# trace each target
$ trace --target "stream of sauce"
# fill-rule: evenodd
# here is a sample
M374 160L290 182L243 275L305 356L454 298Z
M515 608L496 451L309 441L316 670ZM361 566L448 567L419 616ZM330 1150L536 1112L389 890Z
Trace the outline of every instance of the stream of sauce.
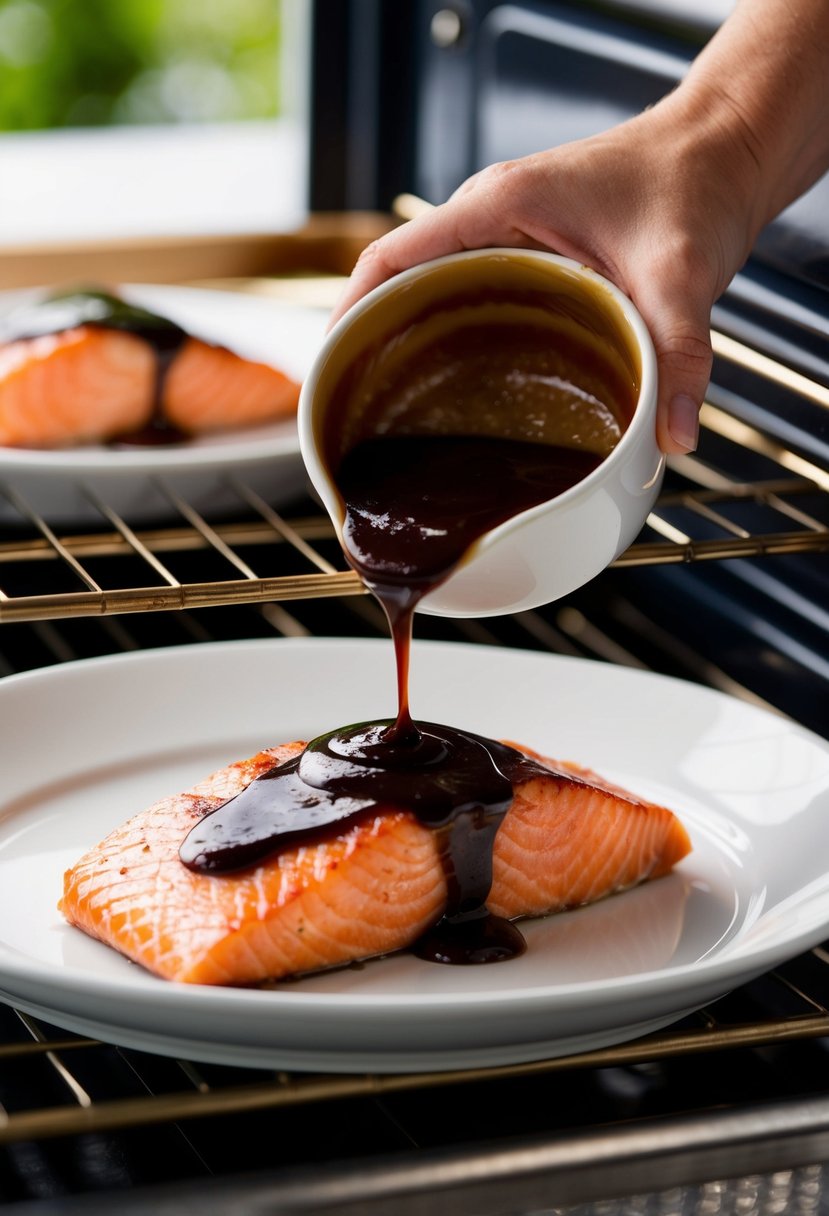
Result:
M151 410L147 423L138 430L116 436L109 443L115 446L156 446L183 442L188 437L168 422L163 407L164 384L171 365L188 336L186 331L170 320L102 290L79 290L50 296L20 310L10 317L0 334L0 341L23 340L85 326L128 332L144 340L152 349L155 359L155 373Z
M514 924L489 912L486 905L492 879L492 847L497 830L512 801L515 785L548 770L510 747L452 727L413 721L409 704L408 682L413 613L422 598L449 575L472 544L498 523L567 489L599 463L590 453L545 445L477 437L377 437L359 443L345 458L336 477L346 507L344 545L347 556L381 604L389 622L397 662L398 712L395 720L358 724L314 739L300 756L267 772L193 828L181 847L180 858L191 869L209 873L230 873L259 862L286 845L321 838L335 825L373 814L380 805L407 808L436 832L447 884L445 915L412 948L421 957L441 963L486 963L518 956L526 948L523 936Z
M448 726L413 719L409 703L409 667L413 616L422 599L448 578L482 536L509 518L562 493L590 473L612 447L632 414L636 391L604 356L619 346L609 334L588 344L579 328L542 315L535 295L521 300L512 324L456 324L463 298L419 318L438 336L400 360L402 335L390 334L357 359L338 383L320 440L344 509L342 539L345 556L384 609L389 625L397 669L398 711L395 719L354 724L312 740L300 755L262 775L195 825L179 849L182 863L200 873L227 874L253 866L287 846L323 840L388 806L407 809L435 833L448 888L443 917L412 948L418 956L441 963L489 963L518 956L526 946L515 924L493 915L486 906L492 879L492 845L517 785L550 769L499 742ZM501 309L501 297L489 291L483 307Z

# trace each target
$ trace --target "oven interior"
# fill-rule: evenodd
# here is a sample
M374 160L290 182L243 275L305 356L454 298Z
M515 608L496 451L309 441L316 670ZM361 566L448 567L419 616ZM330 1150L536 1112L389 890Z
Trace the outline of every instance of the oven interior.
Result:
M12 1213L252 1211L482 1215L553 1213L816 1213L829 1210L829 1060L829 945L816 948L663 1030L617 1046L525 1065L419 1075L321 1075L232 1068L158 1056L80 1038L5 1005L0 1006L0 1199ZM418 619L415 636L568 655L653 671L720 689L829 737L829 647L826 618L829 535L829 351L826 180L771 228L714 313L715 362L697 453L670 460L663 492L639 539L606 572L566 599L518 616L471 620ZM404 191L437 202L479 165L578 135L626 116L670 88L713 25L707 12L647 4L322 3L314 5L311 201L329 236L281 240L216 264L208 248L186 262L188 280L330 304L329 295L376 223L383 230ZM101 655L238 638L387 636L379 610L346 567L326 516L306 489L277 510L238 477L228 478L228 510L209 520L179 495L167 496L162 520L143 524L95 499L99 520L81 527L61 527L5 486L8 522L0 534L0 673L8 675Z

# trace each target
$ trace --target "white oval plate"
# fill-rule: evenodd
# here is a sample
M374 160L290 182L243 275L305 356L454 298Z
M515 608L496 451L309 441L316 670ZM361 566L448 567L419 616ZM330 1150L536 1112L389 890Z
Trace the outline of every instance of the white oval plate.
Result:
M413 714L518 741L557 757L575 760L677 811L690 832L694 850L671 875L584 909L524 924L530 948L522 958L491 966L449 967L423 962L406 953L260 990L181 985L160 980L62 921L57 909L64 869L131 813L266 745L320 733L348 722L394 716L396 689L391 643L383 640L276 640L201 644L76 662L0 680L0 714L5 724L0 812L0 998L64 1028L139 1049L221 1063L307 1070L412 1071L518 1063L624 1041L666 1024L829 936L829 743L778 716L693 684L590 661L466 644L415 642L412 667Z
M45 450L0 447L0 488L8 486L51 523L102 523L102 516L85 492L87 488L130 521L147 521L175 513L158 484L158 478L202 513L212 516L239 506L239 499L227 482L228 475L237 476L275 507L283 504L305 488L306 481L294 418L270 424L201 436L175 446L126 449L95 445ZM299 381L303 380L324 337L327 311L240 293L162 285L125 284L116 289L127 300L158 312L205 340L226 345L243 356L273 365ZM42 289L0 293L0 317L47 294ZM0 522L22 523L21 513L0 492Z

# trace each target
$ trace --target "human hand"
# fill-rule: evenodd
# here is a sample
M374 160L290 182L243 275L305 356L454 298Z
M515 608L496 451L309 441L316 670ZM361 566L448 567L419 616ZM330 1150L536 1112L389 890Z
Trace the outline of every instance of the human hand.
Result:
M366 292L409 266L463 249L499 246L547 249L575 259L609 278L634 301L652 335L660 371L656 437L663 452L686 452L696 447L699 410L711 372L710 320L712 305L746 258L758 225L753 212L751 158L725 133L702 129L669 98L653 109L601 135L485 169L466 181L446 203L412 220L370 245L362 254L329 322L333 323Z

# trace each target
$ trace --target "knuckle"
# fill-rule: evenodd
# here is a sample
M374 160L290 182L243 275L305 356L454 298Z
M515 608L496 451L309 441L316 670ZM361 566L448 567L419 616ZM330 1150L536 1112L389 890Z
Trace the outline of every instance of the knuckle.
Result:
M662 358L670 361L673 366L692 373L709 374L712 362L712 350L710 340L697 334L685 333L676 333L664 337L659 345L659 353Z
M506 160L490 164L477 175L477 182L485 190L489 192L498 193L505 189L513 190L516 182L525 172L526 166L524 160Z
M357 259L357 265L363 267L371 265L382 258L381 240L378 238L371 242L361 250Z
M394 273L397 267L397 262L395 254L395 244L391 239L394 233L375 239L363 248L358 257L352 272L360 277L363 282L374 284L382 281Z

